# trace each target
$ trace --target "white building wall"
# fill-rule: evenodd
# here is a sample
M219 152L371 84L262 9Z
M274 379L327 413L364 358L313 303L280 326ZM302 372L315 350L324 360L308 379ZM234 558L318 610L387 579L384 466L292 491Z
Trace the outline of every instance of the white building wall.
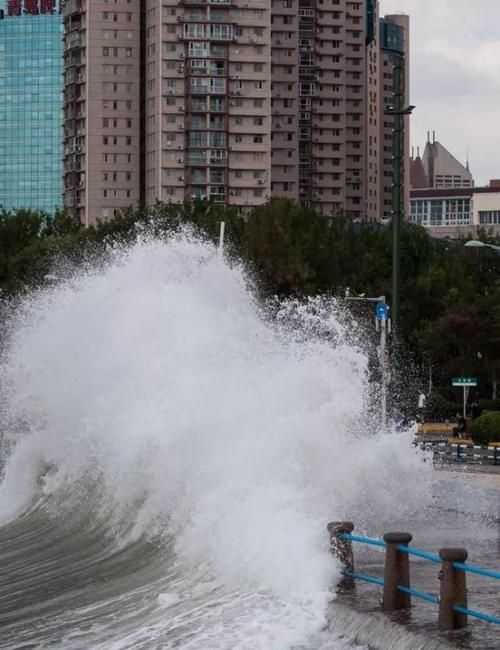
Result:
M500 188L499 190L488 192L482 192L478 193L474 192L472 202L472 221L474 225L483 226L497 225L500 224ZM492 214L487 215L487 222L484 222L484 218L486 215L483 215L483 221L484 223L481 223L480 214L482 212L488 212Z

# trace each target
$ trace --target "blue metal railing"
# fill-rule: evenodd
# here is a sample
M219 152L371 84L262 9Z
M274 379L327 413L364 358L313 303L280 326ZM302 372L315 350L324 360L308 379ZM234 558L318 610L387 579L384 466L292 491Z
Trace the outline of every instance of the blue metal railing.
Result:
M456 605L452 608L458 612L467 615L489 622L500 624L500 618L493 616L489 614L470 609Z
M380 578L347 570L342 572L342 575L356 579L358 579L370 583L376 584L383 587L384 580Z
M404 592L426 601L431 602L435 604L439 604L439 597L431 594L400 585L398 585L397 589L402 592Z
M377 546L385 548L386 546L386 542L378 539L369 537L356 535L348 533L341 533L339 536L340 539L346 540L363 543L365 544Z
M475 566L466 563L452 562L453 567L458 570L469 572L496 579L500 579L500 572L493 570ZM379 547L386 548L387 544L385 541L375 538L347 533L340 533L339 538L345 541L356 542ZM438 555L418 549L412 548L403 544L398 544L397 549L401 552L433 562L441 564L442 560ZM457 612L493 623L500 624L500 618L475 610L456 605L452 608ZM439 604L440 601L438 596L421 591L402 585L397 585L398 590L434 604ZM347 577L382 586L385 584L382 578L348 570L346 570L341 573Z
M454 568L468 572L474 573L497 579L500 579L500 572L492 570L479 567L465 563L453 562Z
M440 563L442 562L441 558L438 555L417 549L411 548L405 545L398 545L397 549L401 552L428 560L433 562Z

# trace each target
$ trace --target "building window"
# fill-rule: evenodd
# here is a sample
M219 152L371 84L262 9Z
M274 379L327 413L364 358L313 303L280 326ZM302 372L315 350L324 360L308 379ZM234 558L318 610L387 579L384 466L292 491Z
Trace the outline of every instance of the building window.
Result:
M500 210L492 210L488 211L479 211L479 223L485 225L500 224Z

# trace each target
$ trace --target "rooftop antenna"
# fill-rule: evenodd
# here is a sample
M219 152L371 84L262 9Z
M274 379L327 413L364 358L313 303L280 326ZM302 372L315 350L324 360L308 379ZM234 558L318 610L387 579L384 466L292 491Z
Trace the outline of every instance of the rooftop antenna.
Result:
M435 138L435 131L433 131L433 143L434 145L436 141Z
M427 143L430 143L430 131L427 131Z
M469 148L467 145L466 154L466 168L468 172L470 172L469 161Z

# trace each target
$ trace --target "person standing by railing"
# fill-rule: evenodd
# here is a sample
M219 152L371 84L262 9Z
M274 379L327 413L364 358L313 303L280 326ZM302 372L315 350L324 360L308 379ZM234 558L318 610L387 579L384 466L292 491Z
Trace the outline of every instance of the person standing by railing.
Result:
M426 423L425 422L425 412L426 400L426 396L422 389L421 389L420 393L418 397L418 410L417 410L419 422L422 424Z
M465 417L457 413L457 426L453 428L453 438L465 438L467 433L467 421Z

